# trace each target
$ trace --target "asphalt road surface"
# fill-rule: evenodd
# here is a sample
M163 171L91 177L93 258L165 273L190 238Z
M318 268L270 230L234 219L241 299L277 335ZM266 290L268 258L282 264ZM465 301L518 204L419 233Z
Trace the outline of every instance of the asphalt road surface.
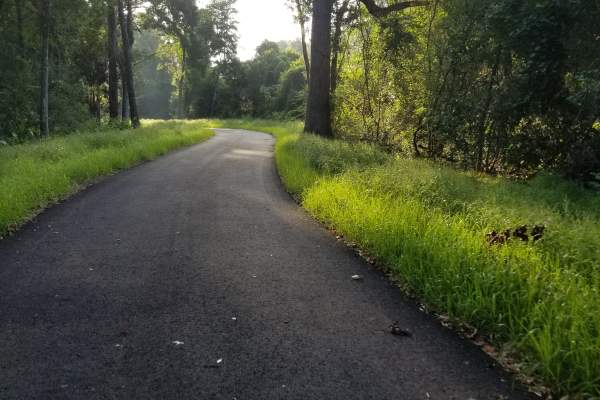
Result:
M273 161L273 139L266 134L220 129L215 137L204 143L168 155L109 178L43 213L16 235L0 242L0 399L320 399L523 399L527 396L474 345L461 339L424 313L387 280L303 212L289 197L279 181ZM412 336L394 336L387 330L395 321L412 332ZM361 282L350 279L355 273L365 276Z

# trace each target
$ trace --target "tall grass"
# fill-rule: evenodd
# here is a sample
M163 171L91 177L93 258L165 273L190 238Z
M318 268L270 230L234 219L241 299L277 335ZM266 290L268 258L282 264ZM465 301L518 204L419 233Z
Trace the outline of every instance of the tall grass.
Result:
M300 127L293 125L282 126L266 122L245 123L238 121L231 126L271 132L278 137L276 155L280 173L288 189L299 198L310 213L374 255L417 296L435 310L476 327L499 346L511 352L524 367L525 371L540 378L557 393L586 397L600 397L600 195L555 176L541 176L526 183L475 175L430 162L390 156L371 146L325 140L309 135L299 135ZM546 225L545 237L536 243L513 241L506 245L489 245L486 240L486 232L525 225Z
M63 136L16 145L0 147L0 237L14 230L45 207L65 197L87 183L97 178L131 166L142 161L152 159L172 149L192 144L209 138L213 133L207 127L208 121L187 122L181 121L164 122L146 121L140 130L111 130L89 133L81 133Z
M592 232L582 232L570 215L560 216L561 210L550 207L531 213L529 207L521 207L522 188L515 187L515 202L499 207L494 193L501 188L503 200L508 199L512 184L493 182L490 187L479 181L481 194L462 203L462 174L446 171L442 173L426 163L396 161L379 168L362 171L351 171L339 176L323 179L305 193L304 205L316 217L333 225L337 230L375 254L422 299L433 308L454 318L469 322L488 334L495 343L508 345L528 362L529 372L540 376L558 392L600 394L600 302L598 290L599 275L597 254L586 253L585 249L592 246L599 229L597 215L582 219L581 224L592 228ZM547 238L533 245L515 242L508 245L490 246L485 241L485 230L532 221L531 216L550 222ZM446 189L453 184L458 192L445 200ZM427 180L437 173L446 180Z

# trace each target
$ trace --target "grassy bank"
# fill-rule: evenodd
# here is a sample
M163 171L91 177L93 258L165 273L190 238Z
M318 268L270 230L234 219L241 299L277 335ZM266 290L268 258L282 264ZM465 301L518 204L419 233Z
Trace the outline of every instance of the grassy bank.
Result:
M510 353L521 363L523 371L540 378L557 393L587 397L600 396L600 295L600 195L583 189L558 177L542 176L525 183L474 175L425 161L391 157L368 145L356 145L299 135L300 125L259 122L229 121L228 126L270 132L278 138L276 154L280 173L288 189L299 198L310 213L376 257L419 298L435 311L476 327L501 349ZM543 239L534 243L515 240L503 245L489 245L485 233L526 225L544 224L546 229Z
M141 129L128 131L114 130L75 134L9 146L0 147L0 237L14 230L46 206L66 197L82 186L97 178L131 166L143 161L152 159L173 149L195 143L209 138L212 134L205 122L166 122L146 121Z

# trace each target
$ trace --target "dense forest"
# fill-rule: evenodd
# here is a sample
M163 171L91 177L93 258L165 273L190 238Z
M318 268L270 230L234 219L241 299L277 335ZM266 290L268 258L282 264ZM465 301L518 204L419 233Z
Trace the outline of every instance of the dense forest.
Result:
M543 169L590 181L600 179L600 26L600 4L594 0L483 0L446 0L391 2L340 0L291 0L287 2L297 21L299 41L287 43L263 42L252 60L241 62L236 55L238 39L235 0L211 0L202 8L192 0L95 0L62 2L50 0L4 0L0 2L0 77L0 135L5 143L53 133L65 133L110 124L139 124L139 118L180 118L237 117L305 119L307 131L323 135L376 143L391 151L438 159L481 172L528 176Z

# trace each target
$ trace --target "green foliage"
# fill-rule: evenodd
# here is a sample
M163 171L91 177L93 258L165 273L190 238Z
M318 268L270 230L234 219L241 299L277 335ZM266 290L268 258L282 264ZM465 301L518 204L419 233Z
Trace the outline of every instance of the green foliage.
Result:
M295 119L300 120L304 117L306 105L306 83L305 68L302 60L299 58L290 64L287 70L283 72L280 76L277 88L276 99L276 106L273 115L283 119Z
M213 34L211 38L210 45L213 56L219 57L219 63L229 62L236 58L238 37L237 32L237 22L235 18L237 11L235 4L236 0L213 0L207 5L207 10L213 25Z
M349 43L340 73L340 78L335 95L334 127L338 136L355 140L367 141L397 150L408 151L411 147L408 132L418 123L420 110L424 107L425 88L424 83L424 73L425 67L420 49L423 45L423 28L426 22L426 14L424 10L415 10L410 17L400 14L394 14L382 20L374 21L364 10L357 21L345 31L346 41Z
M246 64L246 79L247 85L245 89L244 112L254 117L263 118L277 116L303 116L304 96L306 84L299 53L290 49L282 50L276 42L265 41L256 49L256 56Z
M325 141L314 135L305 134L299 137L296 141L290 142L286 145L286 150L302 158L308 163L309 167L318 171L322 174L329 175L339 174L349 168L363 168L367 166L382 164L387 160L389 156L379 149L373 146L365 144L355 144L342 141Z
M195 99L193 106L193 115L197 117L224 117L228 118L246 115L258 118L273 117L282 119L300 118L304 116L306 81L303 65L299 53L289 48L282 50L282 46L274 42L264 41L257 49L255 57L251 60L244 62L235 59L219 64L208 70L207 74L195 81L194 86Z
M600 133L593 126L600 116L600 70L597 61L600 56L597 21L600 14L598 2L585 0L553 1L440 0L432 2L432 6L373 20L363 11L357 22L345 30L349 44L336 95L335 123L339 136L371 141L432 158L441 158L471 169L493 173L530 174L543 169L559 171L568 176L590 180L600 168Z
M438 78L431 82L430 106L424 122L430 134L428 138L420 140L429 153L436 156L446 154L475 169L494 172L507 169L536 170L540 168L560 168L574 175L585 175L599 166L588 165L591 170L577 168L569 161L580 146L594 145L592 125L597 116L599 95L597 84L600 72L592 60L599 56L598 50L583 55L571 40L590 41L595 34L589 19L600 14L600 10L593 6L583 12L584 2L504 2L463 0L450 2L444 5L445 14L435 22L434 65L433 72ZM592 29L585 33L577 28L581 23Z
M96 116L96 110L99 104L99 97L105 77L105 54L104 2L77 2L73 3L57 2L52 8L50 44L50 124L53 131L71 131ZM26 0L17 2L11 1L2 3L0 26L0 75L2 79L0 83L0 139L19 140L37 135L39 128L38 116L39 104L40 35L37 3Z
M145 121L143 128L134 131L106 130L74 134L67 136L56 136L50 139L9 146L0 147L0 237L12 231L47 206L64 198L89 182L145 160L150 160L172 149L195 143L209 138L212 134L205 122L167 122Z

